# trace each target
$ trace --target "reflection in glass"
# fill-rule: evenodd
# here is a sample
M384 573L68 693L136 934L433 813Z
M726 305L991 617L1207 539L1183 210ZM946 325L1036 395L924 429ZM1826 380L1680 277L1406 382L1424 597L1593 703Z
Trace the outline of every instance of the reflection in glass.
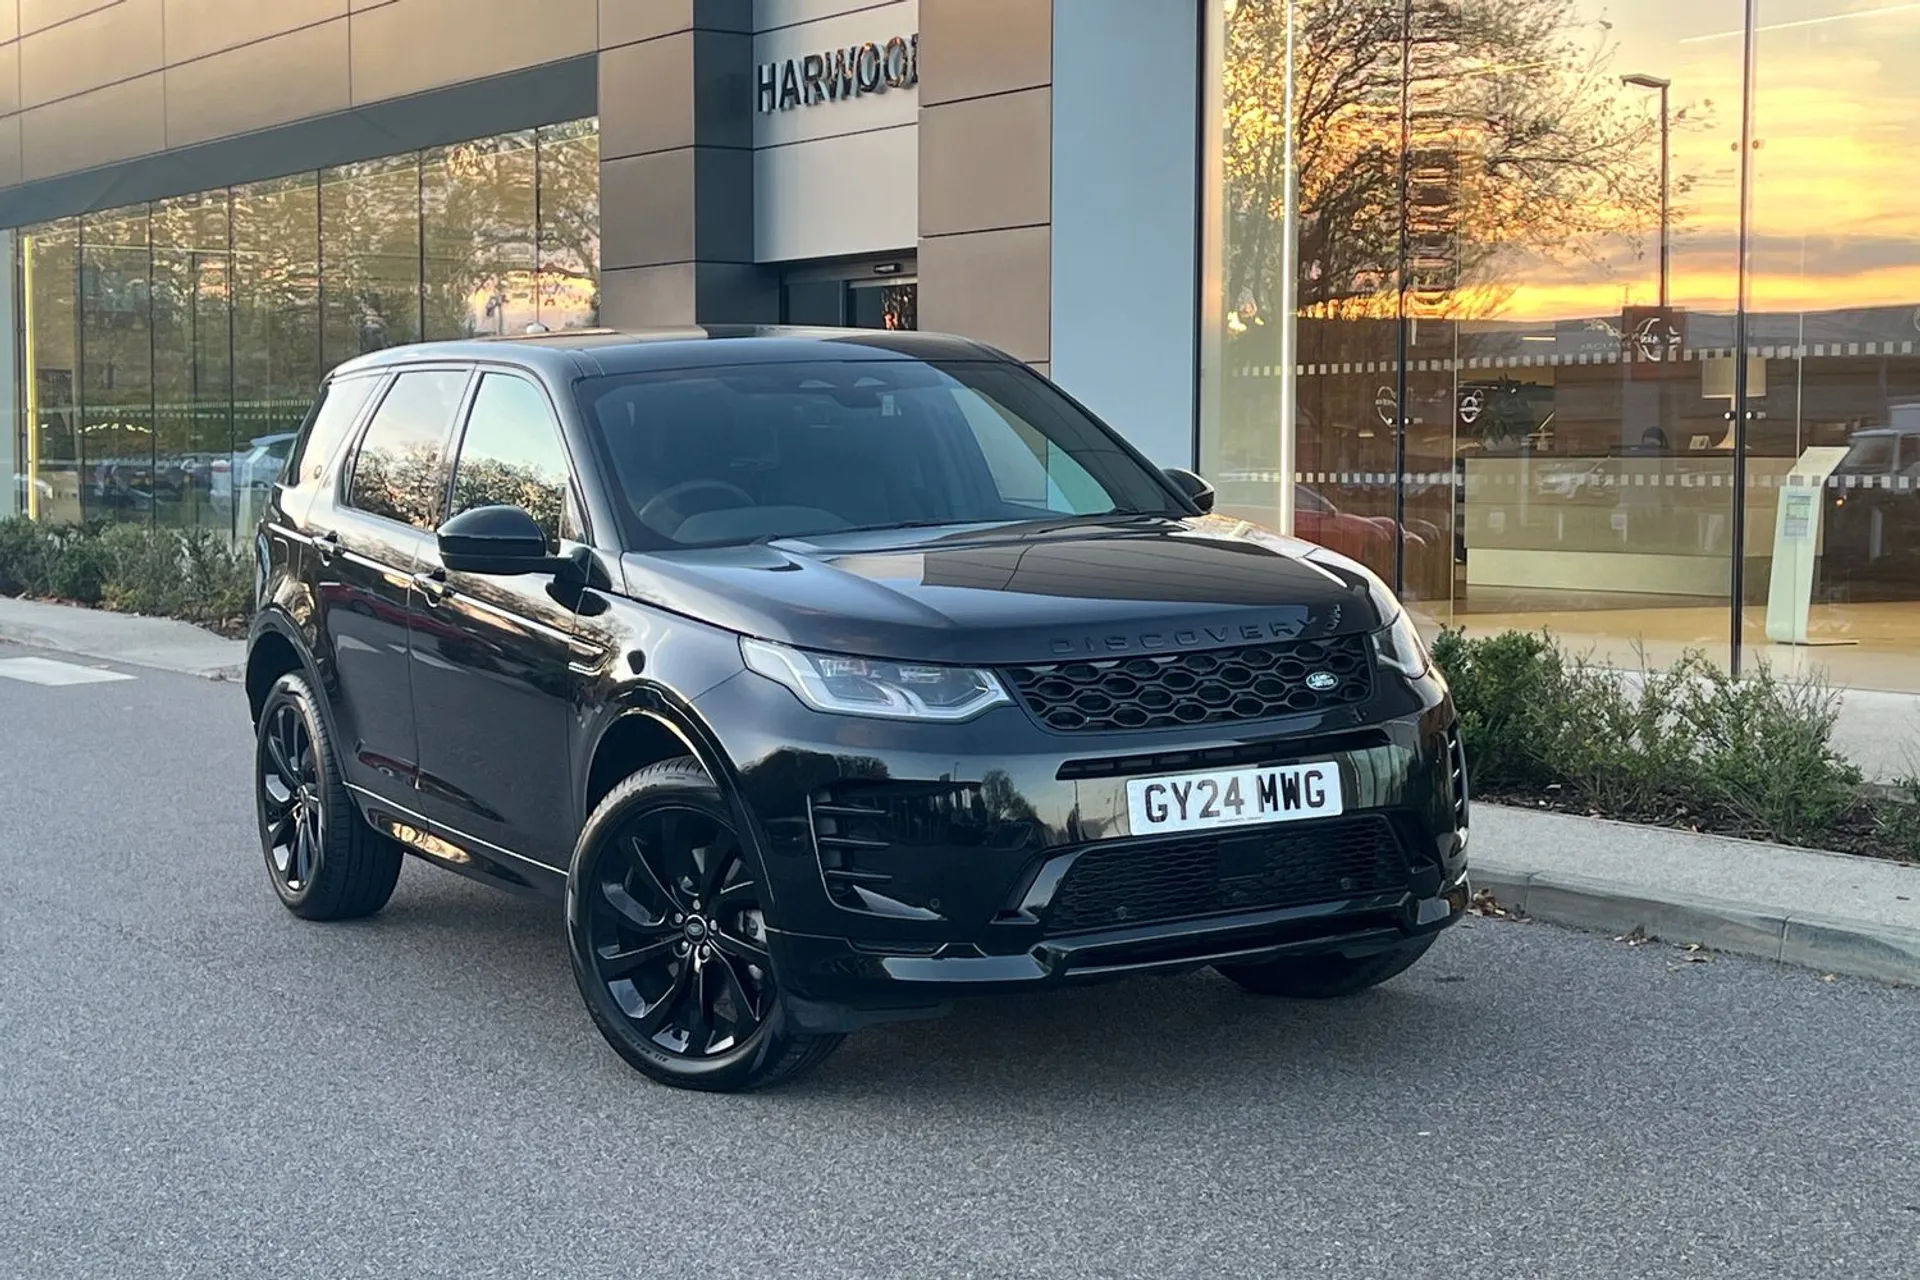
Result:
M1828 0L1760 0L1755 37L1753 191L1749 238L1749 340L1757 358L1751 361L1748 438L1756 484L1753 534L1769 571L1750 575L1745 641L1778 661L1807 660L1853 682L1885 687L1916 687L1913 653L1920 650L1920 317L1920 222L1909 174L1920 145L1920 86L1910 68L1920 49L1920 10ZM1780 474L1798 460L1818 473L1833 465L1821 502L1822 536L1801 577L1792 572L1799 548L1777 528ZM1768 643L1799 636L1816 646L1795 650Z
M320 177L322 293L324 307L322 361L328 368L359 355L419 340L422 322L421 253L421 156L414 154L322 170Z
M22 359L27 372L23 385L23 420L27 425L22 462L26 479L25 510L33 518L65 523L81 520L77 391L78 346L78 219L69 219L23 230L18 242L22 259L23 325Z
M460 370L431 369L400 374L379 405L359 445L349 488L349 502L360 510L425 529L434 527L444 480L442 461L455 414L469 376Z
M512 505L531 513L546 535L550 552L558 552L568 491L569 466L552 411L540 389L522 377L490 373L482 378L469 414L456 468L450 517L479 506Z
M144 206L87 215L81 219L80 292L80 459L83 516L145 522L153 517L156 505L172 500L178 476L158 464L154 434L151 311L152 266L148 208Z
M1706 358L1730 347L1736 294L1741 68L1740 30L1741 0L1674 6L1649 0L1484 0L1407 5L1401 0L1224 0L1219 4L1214 303L1201 452L1227 511L1266 523L1279 516L1281 488L1294 484L1295 531L1368 562L1430 618L1491 628L1541 625L1624 641L1659 635L1727 655L1733 523L1728 408ZM1298 293L1294 465L1282 474L1282 374L1288 283ZM1283 85L1290 23L1297 90L1290 117ZM1673 251L1669 271L1659 270L1663 237ZM1289 219L1289 153L1296 190Z
M430 340L525 332L538 318L536 299L536 162L533 133L525 132L434 149L423 155L422 194L425 233L426 338Z
M244 538L251 529L270 480L273 451L296 432L312 401L321 373L319 193L316 175L308 174L233 188L231 202L234 255L232 454L225 470L216 470L211 488L214 510L231 519L235 536Z
M154 411L157 459L161 471L175 477L173 500L156 509L156 519L169 524L226 526L231 513L214 507L213 483L217 464L230 465L232 452L231 281L228 192L224 191L158 202L152 207Z
M597 118L544 127L538 131L538 323L551 330L597 326L600 322L599 262L600 256L599 143Z
M590 119L436 150L180 197L22 229L16 239L20 283L21 355L22 487L30 516L63 521L103 517L212 528L246 538L328 367L354 355L420 339L598 323L598 124Z

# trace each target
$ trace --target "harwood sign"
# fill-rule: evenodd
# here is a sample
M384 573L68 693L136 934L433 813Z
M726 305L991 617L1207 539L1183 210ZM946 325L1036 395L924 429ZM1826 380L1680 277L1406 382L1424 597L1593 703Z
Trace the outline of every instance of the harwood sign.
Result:
M758 112L767 113L916 86L918 77L918 33L908 36L895 36L882 43L870 42L758 65L756 75Z

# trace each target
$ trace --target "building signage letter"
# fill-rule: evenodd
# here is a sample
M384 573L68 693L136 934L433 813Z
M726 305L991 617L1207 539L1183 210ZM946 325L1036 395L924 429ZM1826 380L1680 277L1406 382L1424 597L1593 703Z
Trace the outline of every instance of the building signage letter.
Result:
M756 110L763 114L914 87L918 82L918 34L892 37L883 43L871 42L759 64L755 72Z

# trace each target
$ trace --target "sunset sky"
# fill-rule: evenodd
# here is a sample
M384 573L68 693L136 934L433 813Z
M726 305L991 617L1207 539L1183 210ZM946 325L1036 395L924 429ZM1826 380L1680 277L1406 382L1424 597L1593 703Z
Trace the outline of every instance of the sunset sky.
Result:
M1920 2L1881 0L1761 0L1755 80L1752 310L1772 312L1920 304ZM1671 287L1674 304L1694 309L1731 310L1736 290L1743 3L1734 0L1585 0L1586 38L1618 45L1610 69L1616 74L1643 73L1670 79L1673 114L1672 166L1676 179L1691 178L1691 189L1678 196ZM1550 320L1609 313L1626 303L1653 303L1657 296L1657 236L1649 231L1638 248L1626 245L1605 264L1508 259L1490 273L1517 286L1499 315L1506 320ZM1657 113L1657 92L1624 87L1620 93Z

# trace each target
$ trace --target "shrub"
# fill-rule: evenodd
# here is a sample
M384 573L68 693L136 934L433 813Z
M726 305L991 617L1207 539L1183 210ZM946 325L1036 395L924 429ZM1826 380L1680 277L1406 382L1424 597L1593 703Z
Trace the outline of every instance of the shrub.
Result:
M96 606L102 600L105 583L113 568L113 557L99 525L53 526L46 531L45 556L42 591L54 597Z
M40 594L46 591L47 532L43 526L21 515L0 520L0 595Z
M112 566L103 587L104 604L115 610L165 616L206 623L228 622L246 615L253 583L249 563L222 538L206 529L157 530L129 526L109 531L105 539Z
M1695 651L1665 670L1633 674L1572 659L1549 635L1512 632L1475 640L1450 630L1437 640L1433 655L1453 686L1467 756L1478 788L1487 793L1531 796L1554 791L1573 804L1621 818L1666 820L1681 816L1726 832L1801 844L1816 842L1857 808L1862 773L1831 746L1839 696L1814 678L1783 680L1763 666L1750 678L1736 679Z
M124 611L216 624L244 620L251 607L252 571L249 559L217 533L204 529L172 530L131 523L57 526L15 518L0 521L0 595L45 596Z

